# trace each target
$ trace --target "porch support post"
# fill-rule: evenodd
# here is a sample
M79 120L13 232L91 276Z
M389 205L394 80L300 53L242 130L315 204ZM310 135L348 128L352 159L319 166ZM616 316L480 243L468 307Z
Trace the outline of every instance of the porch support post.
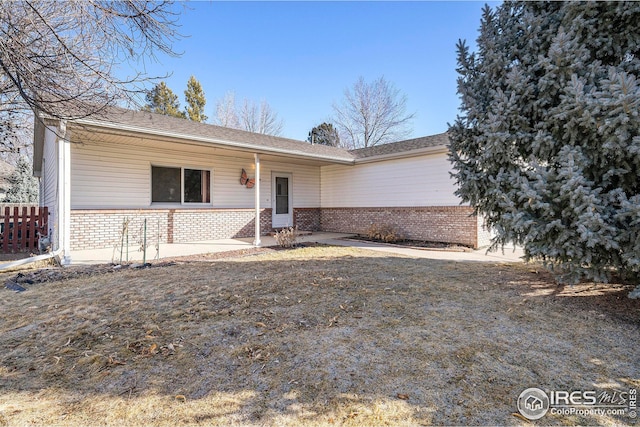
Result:
M254 187L255 191L254 196L255 194L255 235L253 245L256 246L260 246L261 242L260 235L261 237L260 220L260 158L258 153L254 153L255 171L255 185Z

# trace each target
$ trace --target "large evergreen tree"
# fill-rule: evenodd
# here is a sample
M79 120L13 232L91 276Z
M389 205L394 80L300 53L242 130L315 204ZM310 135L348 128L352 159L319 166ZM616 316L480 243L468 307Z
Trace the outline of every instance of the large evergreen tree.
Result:
M185 114L180 109L178 98L168 86L163 81L155 85L146 95L146 104L143 108L144 111L148 111L180 118L185 118Z
M511 242L522 245L528 258L543 259L561 281L574 283L582 277L605 281L613 270L640 284L640 88L638 81L640 70L640 3L627 2L506 2L494 9L485 8L481 22L477 53L471 53L463 41L458 44L458 92L461 98L461 114L449 130L454 175L459 185L458 195L477 209L497 233L493 246Z
M191 76L187 84L187 88L184 93L187 105L185 108L186 117L192 121L201 122L206 122L208 117L204 114L204 110L206 102L205 95L200 82L193 76Z
M34 203L38 202L39 189L38 186L38 181L32 174L31 162L25 157L21 157L18 161L14 171L8 180L10 185L3 202L8 203Z

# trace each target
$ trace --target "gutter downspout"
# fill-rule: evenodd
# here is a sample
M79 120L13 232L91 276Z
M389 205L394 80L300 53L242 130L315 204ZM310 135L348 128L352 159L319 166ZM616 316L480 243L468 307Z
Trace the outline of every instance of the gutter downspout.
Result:
M59 126L60 132L60 136L58 140L58 199L57 220L58 224L57 243L57 251L62 253L60 260L61 265L68 265L71 263L70 252L70 143L67 137L67 126L66 121L62 120Z
M258 153L254 153L255 169L255 209L255 235L253 245L257 247L261 245L261 241L260 236L261 236L260 223L260 156Z

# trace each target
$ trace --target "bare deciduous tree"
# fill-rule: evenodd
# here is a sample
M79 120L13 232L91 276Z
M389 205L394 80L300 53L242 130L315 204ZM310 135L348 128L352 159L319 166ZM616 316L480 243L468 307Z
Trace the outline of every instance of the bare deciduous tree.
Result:
M277 114L264 99L259 105L256 102L245 99L241 110L239 116L243 129L252 132L277 136L281 134L283 126L283 121L279 119Z
M335 115L333 119L339 130L342 143L346 148L362 148L399 140L408 136L411 131L409 125L415 114L406 114L406 107L407 97L382 77L369 84L361 76L351 89L346 89L344 93L345 97L341 103L332 105Z
M224 97L216 102L216 112L215 123L221 126L238 129L240 128L235 102L235 96L234 92L227 92Z
M281 134L284 125L283 120L279 119L277 114L265 100L261 101L259 105L255 101L244 99L241 108L237 108L235 101L235 96L233 92L228 92L225 97L217 102L216 115L216 123L222 126L258 133L277 136Z
M141 72L123 78L121 65L132 66L147 58L153 58L157 52L173 55L172 44L179 36L176 31L177 14L171 1L134 0L112 1L90 0L63 2L43 0L3 1L0 11L0 113L38 111L57 118L70 119L94 115L121 100L134 100L144 89L144 84L153 78Z
M0 158L10 164L15 164L20 157L25 156L28 158L32 158L33 124L33 117L17 112L10 111L0 112Z

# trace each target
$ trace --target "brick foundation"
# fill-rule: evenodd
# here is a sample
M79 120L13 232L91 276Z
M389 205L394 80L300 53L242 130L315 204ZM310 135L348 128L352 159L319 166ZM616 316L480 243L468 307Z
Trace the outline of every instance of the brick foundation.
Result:
M294 208L293 216L294 226L297 226L298 229L304 231L321 231L320 223L321 213L321 208Z
M71 210L71 250L93 249L113 247L119 243L125 218L129 220L128 232L130 245L136 243L142 236L144 219L147 219L147 240L152 244L158 241L162 243L178 243L240 237L252 237L254 233L254 209L145 209L141 210ZM271 209L262 209L260 217L262 230L265 234L271 232Z
M162 243L178 243L231 238L253 237L255 228L254 219L255 209L127 209L123 210L71 210L71 250L110 248L119 244L124 221L129 219L128 232L130 245L136 244L143 234L144 219L147 219L147 240L149 244ZM294 213L294 223L300 230L311 231L320 231L320 208L295 208ZM271 234L272 212L271 208L261 209L260 218L262 235Z
M369 226L373 224L392 226L409 239L460 244L476 248L484 243L478 241L478 228L480 223L470 207L458 206L445 207L421 207L345 208L321 208L320 225L322 231L365 234Z
M143 209L139 210L71 210L71 250L110 248L119 244L124 220L129 219L129 244L134 245L141 239L144 219L147 219L147 240L149 244L162 243L181 243L230 238L254 237L254 209ZM450 207L344 208L294 208L294 223L300 230L337 232L365 234L371 224L388 225L394 227L408 239L464 244L475 248L488 244L488 233L483 229L481 219L474 215L471 207ZM261 209L260 220L262 235L273 233L271 225L271 209Z

